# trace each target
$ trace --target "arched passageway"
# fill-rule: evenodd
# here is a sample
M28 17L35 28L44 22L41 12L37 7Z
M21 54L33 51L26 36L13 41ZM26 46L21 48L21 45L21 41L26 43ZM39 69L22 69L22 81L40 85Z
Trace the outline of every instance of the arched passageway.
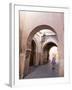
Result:
M56 39L58 39L56 31L51 26L48 25L40 25L34 28L29 35L27 41L26 55L25 55L26 57L25 57L25 63L27 63L25 64L25 69L24 69L25 71L24 71L26 75L29 72L29 67L34 65L36 61L35 60L36 59L36 47L37 47L35 42L34 42L33 38L35 36L36 33L42 30L46 30L47 29L50 30L55 33ZM44 46L43 50L40 50L40 52L39 52L39 63L38 63L38 66L39 64L44 64L44 63L47 63L49 61L49 51L52 46L58 46L55 43L51 42L47 44ZM44 60L43 61L41 60L42 59L42 55L41 55L42 53L41 52L44 51L43 55L44 54L43 57L44 57ZM40 47L41 47L41 49L42 49L42 43L40 42L41 43L41 46ZM46 55L45 54L46 54ZM45 56L44 55L45 55Z
M55 43L51 42L50 42L46 44L43 49L43 58L44 56L43 61L44 63L48 63L50 61L50 57L49 59L50 56L50 52L49 54L51 48L55 46L57 47L57 45Z
M48 25L40 25L36 27L31 31L31 32L28 37L27 42L27 48L31 48L31 42L35 34L41 30L43 30L47 29L53 31L56 35L56 36L58 39L57 34L53 27L52 27Z
M39 38L36 39L35 37L36 40L34 40L36 44L36 56L36 60L33 60L34 57L32 56L35 56L35 55L31 55L32 53L32 46L33 48L32 42L33 38L37 32L41 32L43 29L45 32L45 29L50 30L50 31L55 33L55 35L52 35L52 37L49 35L47 39L48 41L49 43L49 41L55 43L57 46L59 54L59 65L60 63L59 67L60 65L62 70L62 67L64 70L64 65L63 67L64 63L64 13L62 12L47 12L49 13L45 12L32 12L32 11L30 12L20 11L19 16L19 70L20 68L19 72L20 78L23 78L25 74L26 76L28 72L30 67L34 65L32 64L38 65L36 66L40 66L44 64L42 63L46 61L44 60L43 59L44 55L43 54L43 45L45 45L46 43L44 44L44 41L46 41L45 37L43 41L42 39L42 42L38 43L40 42L37 41ZM46 56L47 58L47 62L49 58ZM47 67L47 70L43 70L46 71L49 69ZM56 41L58 38L58 42ZM45 36L48 34L43 35ZM35 45L34 46L35 48ZM39 47L40 46L42 47Z

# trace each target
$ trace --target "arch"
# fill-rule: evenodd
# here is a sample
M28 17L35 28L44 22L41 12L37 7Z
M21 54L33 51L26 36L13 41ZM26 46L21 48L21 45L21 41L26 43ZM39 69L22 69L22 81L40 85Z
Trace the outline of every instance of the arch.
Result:
M54 34L55 32L57 37L57 34L53 27L52 27L48 25L40 25L36 27L31 31L31 32L28 37L27 42L27 48L31 48L31 42L34 35L38 32L43 29L48 29L54 32Z
M58 47L57 46L54 42L49 42L45 44L43 48L43 57L44 55L43 62L45 63L49 62L49 52L52 47L54 46Z
M53 27L52 27L48 25L40 25L36 27L30 32L30 33L27 39L27 46L26 50L27 48L25 55L25 61L26 65L25 63L25 69L24 74L25 72L24 76L25 75L28 73L29 69L29 64L31 51L31 43L35 34L41 30L45 29L43 30L47 29L53 31L56 35L57 37L57 34ZM40 51L40 54L39 59L41 59L39 62L40 62L41 65L43 61L42 62L42 56L41 58L42 54Z
M49 50L51 47L56 46L57 46L56 43L52 42L48 42L48 43L47 42L43 48L43 51L48 44L49 47L48 46Z
M56 44L58 47L58 41L52 38L47 40L43 43L42 49L43 48L47 45L45 44L47 44L51 42Z

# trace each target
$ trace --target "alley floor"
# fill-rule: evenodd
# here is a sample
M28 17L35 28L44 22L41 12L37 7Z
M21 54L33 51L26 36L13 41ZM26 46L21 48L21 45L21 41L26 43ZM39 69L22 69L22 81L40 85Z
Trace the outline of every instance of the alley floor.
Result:
M48 78L53 77L59 77L59 72L58 74L59 69L59 65L57 64L55 65L55 69L52 69L52 67L51 63L47 63L47 64L36 66L38 67L34 66L30 67L29 74L28 75L24 77L24 79L28 79L31 78L29 79L34 78L47 78L50 77Z

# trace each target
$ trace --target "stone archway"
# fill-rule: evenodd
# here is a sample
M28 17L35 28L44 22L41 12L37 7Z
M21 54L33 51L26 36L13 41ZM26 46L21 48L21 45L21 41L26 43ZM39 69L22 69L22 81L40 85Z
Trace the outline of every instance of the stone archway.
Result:
M57 44L53 42L49 42L45 44L43 48L43 63L48 63L50 61L49 58L49 52L52 47L55 46L57 47Z
M27 40L27 46L25 56L25 66L24 71L25 69L24 74L26 75L28 73L29 67L30 58L31 52L31 43L35 34L41 30L46 29L48 29L54 32L55 33L57 38L58 38L57 35L57 34L53 27L52 27L48 25L40 25L36 27L30 32L30 33ZM40 57L41 59L42 54Z
M27 48L31 48L31 42L34 35L41 30L46 29L48 29L54 32L54 34L55 32L57 37L57 34L53 27L52 27L48 25L40 25L36 27L31 31L31 32L28 37L27 42Z
M42 48L44 48L46 44L52 42L56 44L58 47L58 39L55 39L58 37L53 38L55 37L51 37L45 41L42 46Z

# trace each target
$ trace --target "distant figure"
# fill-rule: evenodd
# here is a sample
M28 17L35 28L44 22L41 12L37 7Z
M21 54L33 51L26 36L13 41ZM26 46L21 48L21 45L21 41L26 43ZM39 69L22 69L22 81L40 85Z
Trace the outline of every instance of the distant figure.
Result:
M52 60L52 70L56 69L55 68L56 60L55 55Z

